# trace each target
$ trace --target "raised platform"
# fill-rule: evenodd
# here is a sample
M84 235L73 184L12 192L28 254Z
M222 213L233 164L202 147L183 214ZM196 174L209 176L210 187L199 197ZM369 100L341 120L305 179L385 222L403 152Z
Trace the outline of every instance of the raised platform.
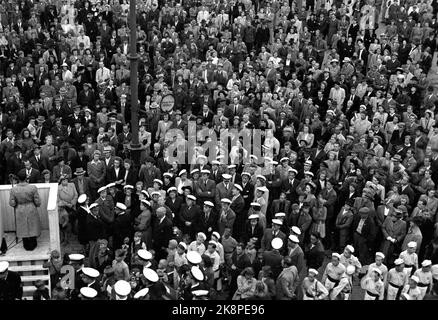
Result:
M28 251L23 248L23 244L22 239L18 239L18 244L16 244L14 232L9 232L5 233L6 242L8 246L8 251L7 249L6 255L0 256L0 261L6 261L10 262L15 261L22 261L43 260L47 260L50 255L50 243L49 230L43 230L38 240L38 244L36 248L32 251Z

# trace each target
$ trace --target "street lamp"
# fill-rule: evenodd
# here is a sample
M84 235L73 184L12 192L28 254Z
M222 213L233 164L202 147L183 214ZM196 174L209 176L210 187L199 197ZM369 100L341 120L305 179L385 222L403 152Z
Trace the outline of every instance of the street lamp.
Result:
M130 76L131 98L131 122L132 136L131 141L128 147L130 151L130 156L134 166L139 167L140 165L140 155L143 148L139 141L139 137L138 132L139 128L138 113L138 58L137 49L136 20L136 0L130 0L129 26L130 28L130 53L128 57L130 61Z

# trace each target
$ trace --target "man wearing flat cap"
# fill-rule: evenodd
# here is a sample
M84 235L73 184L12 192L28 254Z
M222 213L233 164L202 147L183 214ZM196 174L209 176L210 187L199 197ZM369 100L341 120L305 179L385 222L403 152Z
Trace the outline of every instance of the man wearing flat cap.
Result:
M355 217L352 224L354 245L358 252L358 257L360 262L365 265L370 263L371 252L371 248L373 248L377 230L375 223L370 215L371 210L367 207L363 207L359 209L359 213Z

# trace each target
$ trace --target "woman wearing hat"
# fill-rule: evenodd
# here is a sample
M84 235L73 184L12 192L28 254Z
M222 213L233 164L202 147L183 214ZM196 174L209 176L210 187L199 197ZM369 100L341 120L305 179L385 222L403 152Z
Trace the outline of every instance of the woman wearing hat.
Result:
M78 199L78 194L75 186L73 183L69 183L68 179L66 175L62 175L59 180L58 194L58 198L57 202L58 208L59 219L61 234L61 243L69 244L69 236L71 231L76 229L76 203ZM68 227L69 221L70 223L70 227Z

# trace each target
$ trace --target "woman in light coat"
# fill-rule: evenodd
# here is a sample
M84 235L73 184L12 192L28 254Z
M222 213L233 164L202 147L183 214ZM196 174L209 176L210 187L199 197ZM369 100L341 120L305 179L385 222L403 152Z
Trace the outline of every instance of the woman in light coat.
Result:
M74 183L69 183L66 175L63 175L59 180L58 194L57 203L58 207L59 221L61 233L61 242L69 243L68 242L69 235L72 230L76 228L75 224L76 222L75 213L76 205L78 198L78 194ZM70 228L68 225L70 221L71 223Z

